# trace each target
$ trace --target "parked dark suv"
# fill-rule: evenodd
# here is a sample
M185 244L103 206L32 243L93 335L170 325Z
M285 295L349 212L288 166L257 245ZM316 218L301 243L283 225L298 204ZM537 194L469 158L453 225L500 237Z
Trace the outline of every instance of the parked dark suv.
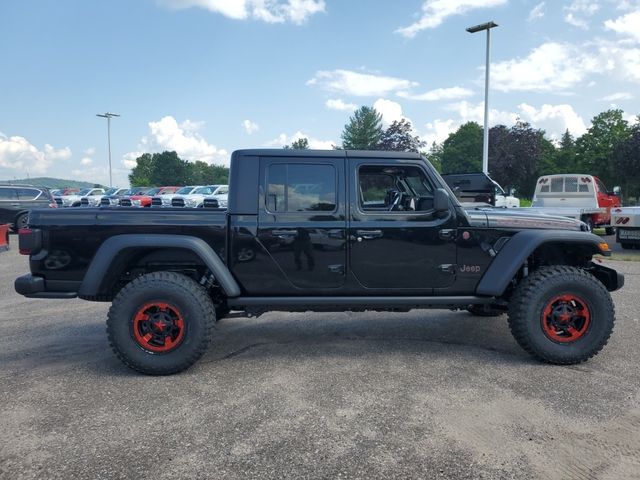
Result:
M50 192L47 188L27 185L12 185L0 184L0 224L11 224L14 231L27 226L28 214L29 210L36 208L56 207L57 206Z

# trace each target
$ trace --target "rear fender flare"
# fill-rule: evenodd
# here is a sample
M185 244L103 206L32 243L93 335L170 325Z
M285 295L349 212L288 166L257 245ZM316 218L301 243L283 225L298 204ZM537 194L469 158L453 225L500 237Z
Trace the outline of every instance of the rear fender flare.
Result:
M148 234L150 235L116 235L106 240L99 248L92 260L82 282L79 292L80 297L89 297L99 295L103 280L117 255L125 249L140 247L141 248L177 248L189 250L199 257L212 273L228 297L236 297L240 295L241 291L235 279L225 264L209 245L202 239L190 236L178 235Z
M476 289L476 295L502 296L511 281L530 255L539 247L546 244L568 244L587 247L594 254L602 253L599 246L604 241L599 237L591 233L575 231L537 230L527 230L516 233L500 250L481 279Z

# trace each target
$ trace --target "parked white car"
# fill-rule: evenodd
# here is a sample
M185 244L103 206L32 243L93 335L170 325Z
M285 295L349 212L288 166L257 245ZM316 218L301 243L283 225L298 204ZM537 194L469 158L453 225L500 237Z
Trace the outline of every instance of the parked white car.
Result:
M172 199L177 196L188 195L194 192L197 188L201 188L201 186L185 186L173 193L169 193L152 197L152 201L151 203L152 207L168 207L172 206Z
M219 185L212 195L205 198L205 203L206 201L217 200L219 208L227 208L228 204L228 185Z
M115 187L109 189L101 194L97 195L91 195L85 196L81 198L81 206L99 206L103 197L113 195L122 195L130 189L124 188L119 188Z
M207 186L196 187L191 193L184 195L180 195L176 194L171 201L171 206L176 207L199 208L203 206L204 199L211 196L215 196L219 190L224 189L228 192L228 189L226 185L211 185Z
M89 189L84 189L72 195L67 195L59 197L61 201L61 206L66 207L80 207L83 198L88 197L96 197L101 198L105 194L105 190L101 188L87 188Z

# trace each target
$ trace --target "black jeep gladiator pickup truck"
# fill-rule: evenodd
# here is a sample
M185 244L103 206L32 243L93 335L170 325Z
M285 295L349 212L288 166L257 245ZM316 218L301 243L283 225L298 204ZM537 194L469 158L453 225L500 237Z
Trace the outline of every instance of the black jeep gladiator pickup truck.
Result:
M216 321L233 309L256 315L269 310L289 311L400 310L427 308L466 309L478 316L508 314L509 327L519 344L538 359L559 365L583 362L602 350L614 327L614 308L609 292L623 287L624 276L591 260L594 254L610 255L607 243L585 230L586 225L572 219L482 209L465 211L435 169L418 154L360 151L242 150L232 154L228 209L143 209L116 207L31 211L28 226L19 233L19 251L30 256L30 273L15 280L16 292L32 298L74 298L112 302L107 321L108 338L117 356L129 367L147 374L172 374L188 368L205 353Z

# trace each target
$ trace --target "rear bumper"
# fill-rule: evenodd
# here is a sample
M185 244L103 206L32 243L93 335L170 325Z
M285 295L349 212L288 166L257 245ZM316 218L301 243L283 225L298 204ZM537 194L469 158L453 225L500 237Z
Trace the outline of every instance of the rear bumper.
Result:
M31 298L66 299L77 297L77 292L61 291L47 291L45 280L43 277L26 274L16 279L14 285L16 292L26 297Z

